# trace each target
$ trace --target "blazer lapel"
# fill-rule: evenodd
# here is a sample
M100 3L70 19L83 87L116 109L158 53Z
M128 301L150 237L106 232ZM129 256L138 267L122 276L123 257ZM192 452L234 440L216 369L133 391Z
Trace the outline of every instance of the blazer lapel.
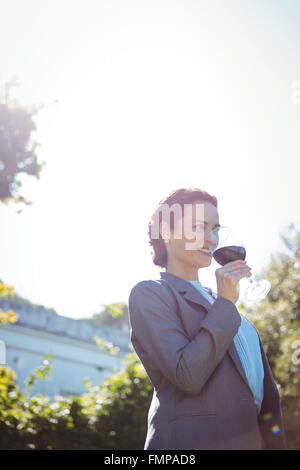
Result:
M252 394L252 391L249 385L244 369L237 351L235 345L233 341L232 342L227 351L229 355L233 361L239 372L245 383L251 391Z
M212 304L205 298L203 294L199 291L191 284L187 281L172 274L167 272L160 272L161 278L170 282L176 289L180 294L182 294L185 299L193 302L202 306L208 311Z
M174 286L178 292L182 294L185 299L200 305L208 311L212 305L204 296L200 291L187 281L175 275L168 272L160 272L160 278L166 280ZM250 389L248 382L244 369L235 346L233 340L227 351L238 371L248 387Z

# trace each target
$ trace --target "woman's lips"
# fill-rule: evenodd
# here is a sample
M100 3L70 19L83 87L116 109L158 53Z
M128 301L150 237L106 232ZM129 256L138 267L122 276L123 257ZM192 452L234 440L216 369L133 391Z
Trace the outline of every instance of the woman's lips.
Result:
M198 251L203 254L208 255L206 256L212 257L212 255L211 251L207 250L208 251L199 249Z

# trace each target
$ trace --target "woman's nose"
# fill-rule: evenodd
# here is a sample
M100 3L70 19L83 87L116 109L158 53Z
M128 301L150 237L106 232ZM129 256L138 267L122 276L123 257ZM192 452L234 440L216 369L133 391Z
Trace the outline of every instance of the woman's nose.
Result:
M209 247L213 246L211 247L216 247L218 245L218 241L217 237L214 236L210 234L209 235L205 237L205 246Z

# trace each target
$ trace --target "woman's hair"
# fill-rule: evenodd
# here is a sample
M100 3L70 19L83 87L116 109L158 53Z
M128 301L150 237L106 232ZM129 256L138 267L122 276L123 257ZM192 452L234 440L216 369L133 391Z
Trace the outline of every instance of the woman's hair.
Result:
M174 190L166 197L161 200L156 207L154 212L148 225L149 245L153 247L152 254L152 259L154 264L163 268L167 268L167 257L168 257L163 238L159 232L158 237L153 237L153 228L155 223L158 223L158 228L162 218L161 206L167 204L169 207L176 203L180 205L183 210L184 208L184 204L192 203L198 201L207 201L213 204L217 208L218 203L216 197L211 195L207 192L198 188L186 189L185 187L180 189ZM170 229L174 229L174 213L171 209L170 214ZM157 222L157 211L159 218Z

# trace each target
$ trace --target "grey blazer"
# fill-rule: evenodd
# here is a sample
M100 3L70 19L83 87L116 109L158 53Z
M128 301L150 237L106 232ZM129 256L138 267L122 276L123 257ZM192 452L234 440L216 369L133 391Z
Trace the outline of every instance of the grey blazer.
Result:
M286 444L279 395L267 358L260 339L260 345L264 368L264 397L258 417L253 396L236 349L233 340L241 323L241 317L234 303L219 296L212 305L192 284L168 272L160 272L160 280L145 280L137 283L130 292L128 305L132 344L143 365L154 388L152 400L148 413L148 428L144 450L165 450L232 449L236 450L249 449L286 449Z

